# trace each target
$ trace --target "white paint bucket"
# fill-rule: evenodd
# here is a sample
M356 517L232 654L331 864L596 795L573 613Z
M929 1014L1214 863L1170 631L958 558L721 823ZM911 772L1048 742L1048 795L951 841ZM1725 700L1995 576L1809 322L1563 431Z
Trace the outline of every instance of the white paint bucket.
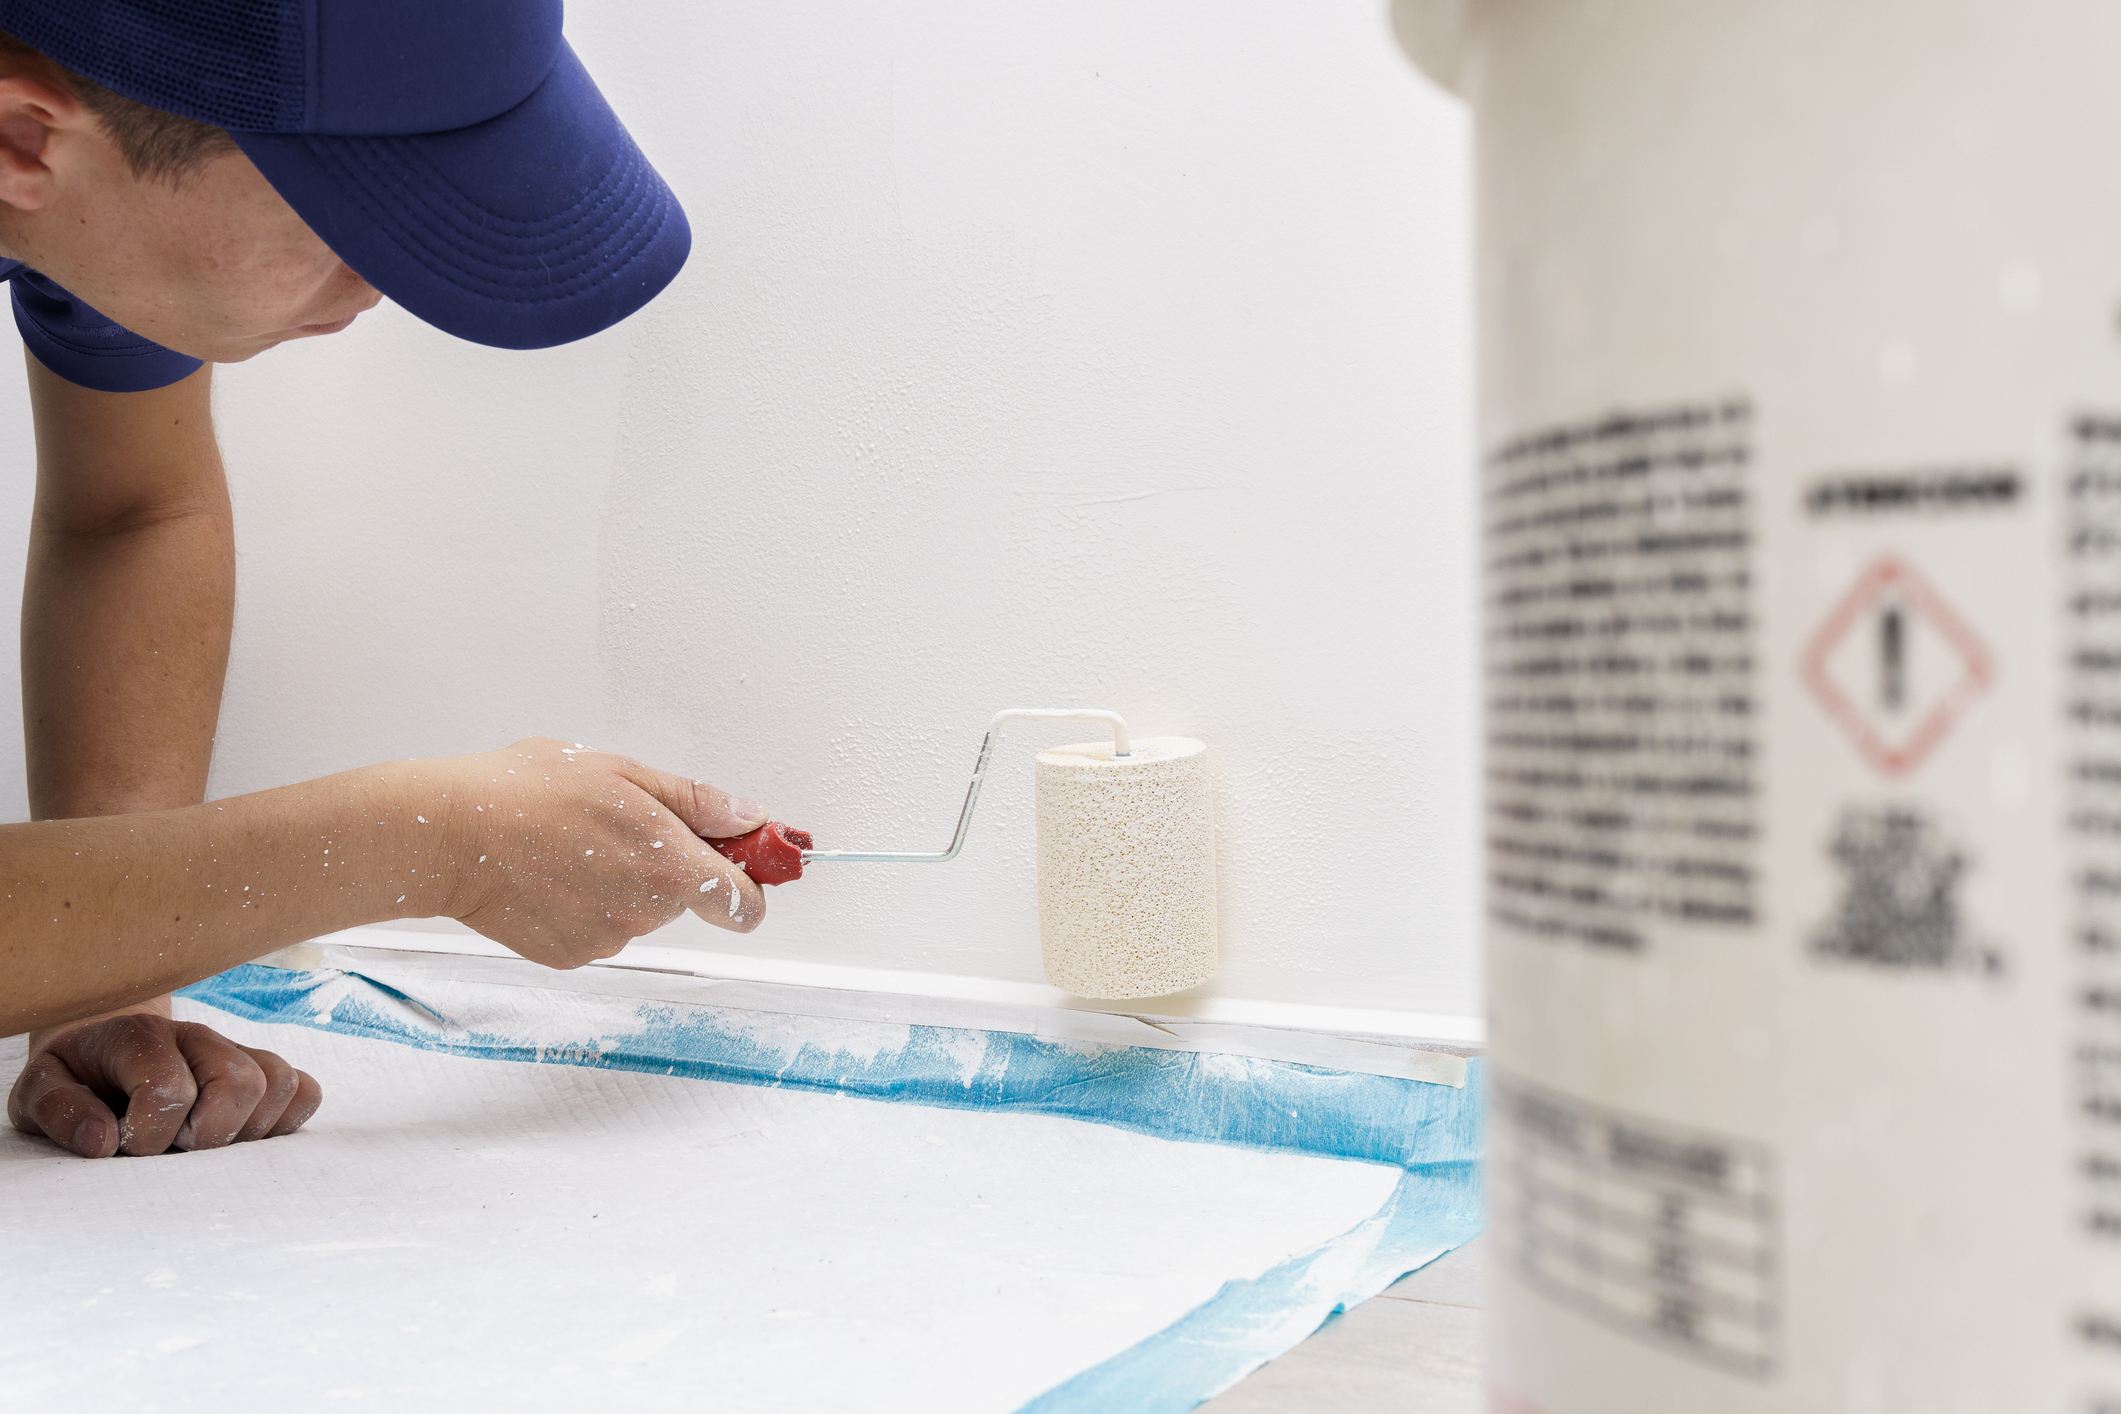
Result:
M1401 37L1476 113L1486 561L1495 1408L1561 1414L2121 1410L2121 248L2121 6L2094 0L1841 0L1806 4L1745 0L1399 0Z

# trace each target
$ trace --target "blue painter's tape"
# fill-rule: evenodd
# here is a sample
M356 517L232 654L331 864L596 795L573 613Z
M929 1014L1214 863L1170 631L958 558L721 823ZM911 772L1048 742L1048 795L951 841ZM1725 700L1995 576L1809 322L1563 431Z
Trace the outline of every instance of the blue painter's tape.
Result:
M1479 1166L1462 1164L1407 1173L1381 1212L1347 1234L1252 1279L1227 1283L1217 1295L1163 1330L1023 1405L1020 1414L1182 1414L1405 1274L1478 1235L1483 1224Z
M557 1046L510 1034L494 1025L460 1024L443 1014L445 1005L359 975L243 966L186 988L178 994L255 1021L302 1025L473 1057L587 1066L827 1092L956 1108L1037 1112L1114 1125L1171 1139L1380 1162L1406 1168L1471 1161L1479 1154L1482 1112L1477 1086L1456 1087L1272 1061L1171 1050L1077 1043L1014 1033L915 1025L892 1028L904 1043L855 1053L807 1043L794 1054L756 1029L757 1015L708 1006L636 1003L633 1029Z
M618 1069L954 1108L1034 1112L1105 1124L1166 1138L1391 1164L1404 1174L1384 1208L1351 1231L1258 1277L1234 1282L1173 1325L1032 1400L1018 1414L1181 1414L1304 1338L1322 1323L1481 1231L1479 1159L1483 1139L1484 1066L1471 1061L1464 1088L1241 1057L1044 1039L1014 1032L849 1023L863 1043L849 1048L825 1039L793 1043L799 1025L761 1027L759 1014L706 1006L630 1001L623 1029L557 1045L509 1033L505 1001L486 1007L481 1017L452 1016L443 994L420 996L354 972L300 972L245 965L185 989L179 995L258 1021L301 1025L470 1057Z

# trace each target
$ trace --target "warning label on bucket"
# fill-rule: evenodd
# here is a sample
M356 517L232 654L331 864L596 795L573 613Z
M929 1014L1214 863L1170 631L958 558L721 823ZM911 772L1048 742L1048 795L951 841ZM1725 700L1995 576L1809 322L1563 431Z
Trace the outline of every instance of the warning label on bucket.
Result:
M1813 637L1802 662L1805 685L1871 765L1889 777L1910 773L1941 743L1958 720L1991 683L1994 670L1988 650L1925 577L1901 557L1888 555L1871 564L1848 590Z
M1827 851L1842 873L1842 891L1833 916L1811 941L1817 956L1894 968L1940 970L1974 966L1990 974L2003 971L2002 955L1972 941L1958 894L1971 862L1968 854L1930 812L1908 804L1850 807L1843 812Z

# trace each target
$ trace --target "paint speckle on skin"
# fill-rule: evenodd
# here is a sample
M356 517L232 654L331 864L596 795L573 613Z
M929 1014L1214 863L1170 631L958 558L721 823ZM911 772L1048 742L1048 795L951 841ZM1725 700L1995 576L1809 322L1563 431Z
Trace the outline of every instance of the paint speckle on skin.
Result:
M416 815L416 821L423 824L428 823L423 815Z
M401 903L405 901L406 895L400 894L395 902Z
M656 841L651 844L651 848L660 849L664 847L664 842L660 841Z
M484 855L480 855L478 861L480 863L486 862L488 856Z
M712 890L719 881L715 879L710 879L701 883L699 891L702 893L706 893Z
M593 849L585 849L584 854L587 856L593 856L595 852Z

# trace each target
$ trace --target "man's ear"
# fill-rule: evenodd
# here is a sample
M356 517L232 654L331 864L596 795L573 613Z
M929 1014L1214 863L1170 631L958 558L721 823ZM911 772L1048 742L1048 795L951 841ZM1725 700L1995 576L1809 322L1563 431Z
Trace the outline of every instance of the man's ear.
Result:
M56 129L77 127L94 120L77 98L62 85L32 74L0 71L0 204L20 210L38 210L51 200L54 174L46 159L47 147Z

